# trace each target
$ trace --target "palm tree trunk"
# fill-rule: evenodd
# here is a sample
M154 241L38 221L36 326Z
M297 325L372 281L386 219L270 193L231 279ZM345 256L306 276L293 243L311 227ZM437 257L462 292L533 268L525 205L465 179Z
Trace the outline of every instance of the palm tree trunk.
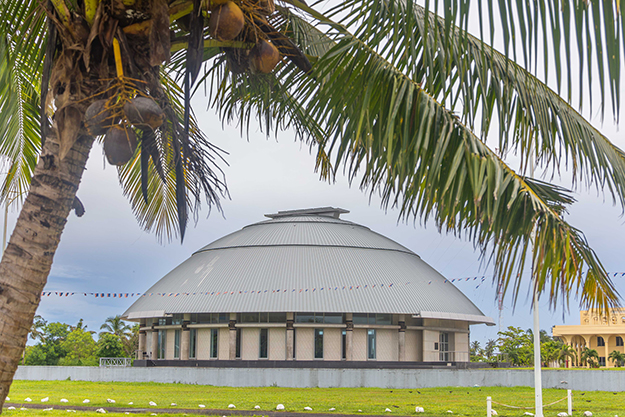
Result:
M26 344L29 331L51 268L52 262L75 197L93 142L93 137L80 135L63 161L59 161L59 142L55 128L46 141L33 176L29 192L17 221L16 225L0 264L0 413ZM82 114L75 114L76 118L82 118Z

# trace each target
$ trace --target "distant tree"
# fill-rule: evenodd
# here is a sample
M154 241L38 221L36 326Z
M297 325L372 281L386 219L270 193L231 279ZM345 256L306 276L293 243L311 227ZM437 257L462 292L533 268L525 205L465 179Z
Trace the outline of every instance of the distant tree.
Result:
M599 366L597 364L599 357L598 353L595 349L591 349L585 346L581 353L581 362L582 366L586 366L587 365L591 367L595 367Z
M566 363L567 359L571 359L572 364L577 364L577 354L575 350L570 346L563 343L557 353L557 360L560 364L560 366L564 367Z
M558 362L559 357L559 353L564 343L559 340L555 340L548 336L545 340L541 342L541 359L542 363L546 366Z
M57 365L60 359L67 354L62 344L69 333L69 325L58 322L53 323L48 323L42 328L41 332L37 337L41 342L25 353L24 363L27 365Z
M479 341L474 341L471 343L470 350L470 361L473 362L481 362L484 358L483 354L483 350L481 349Z
M100 338L104 334L113 334L118 336L121 340L128 338L131 334L131 327L122 320L120 315L112 317L108 317L105 321L100 327L101 332L99 334Z
M490 362L495 356L495 350L497 347L497 341L492 339L489 339L486 344L483 352L486 359L486 360Z
M124 357L124 347L120 337L114 334L108 333L103 333L100 337L97 343L96 354L97 358L104 357Z
M124 348L125 356L128 357L135 358L135 354L138 349L139 332L140 326L138 323L130 327L130 333L128 337L122 340Z
M36 315L33 320L30 331L29 336L32 340L41 342L42 340L43 330L47 324L47 321L43 319L43 317L39 315Z
M80 330L87 331L87 325L84 325L83 318L80 318L76 326L70 326L70 331L73 331L78 329ZM88 333L93 334L97 333L94 331L88 331Z
M516 366L530 366L533 361L533 341L530 333L527 332L518 327L509 326L507 330L498 333L499 337L497 341L497 347L500 353L503 354L506 359Z
M609 354L608 358L613 361L616 367L621 367L625 361L625 354L616 350L614 350Z
M84 327L77 327L71 332L68 335L61 344L61 347L66 351L66 356L59 360L59 365L68 366L92 366L97 364L97 360L95 356L96 347L96 343L93 339L91 333L85 330L86 326Z

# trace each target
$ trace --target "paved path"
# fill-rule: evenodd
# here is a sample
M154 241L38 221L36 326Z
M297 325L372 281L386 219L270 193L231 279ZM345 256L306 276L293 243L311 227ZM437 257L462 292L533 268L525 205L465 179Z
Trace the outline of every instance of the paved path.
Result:
M5 403L4 408L12 406L18 409L22 407L32 409L40 409L53 408L59 410L70 410L95 412L96 409L102 408L108 412L119 413L153 413L160 414L164 413L173 414L192 414L216 416L256 416L279 417L326 417L330 416L347 417L362 417L363 414L314 413L308 412L306 413L296 412L256 410L217 409L199 408L195 409L173 408L161 408L155 407L141 408L94 406L75 406L69 405L47 404L17 403ZM366 415L366 417L390 417L387 413L386 415ZM400 415L393 415L399 417L405 417Z

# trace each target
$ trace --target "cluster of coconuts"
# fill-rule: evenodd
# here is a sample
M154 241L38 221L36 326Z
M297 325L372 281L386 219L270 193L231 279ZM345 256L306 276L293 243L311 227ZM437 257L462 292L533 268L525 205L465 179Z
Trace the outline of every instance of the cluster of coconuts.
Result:
M109 100L103 99L93 102L87 109L85 115L85 124L89 133L94 136L105 135L103 144L105 156L110 164L120 166L130 161L137 147L137 137L134 129L130 124L139 129L150 129L154 130L161 126L165 119L165 114L158 104L151 98L142 96L137 96L123 104L122 109L124 122L120 123L119 111L115 111L115 106L109 106Z
M209 34L215 39L222 41L230 41L235 39L243 30L245 26L245 18L242 10L235 2L227 0L213 0L209 3L212 8L209 23ZM257 41L254 47L249 51L250 63L252 68L255 72L270 73L275 67L281 59L280 53L274 45L266 40L260 40Z

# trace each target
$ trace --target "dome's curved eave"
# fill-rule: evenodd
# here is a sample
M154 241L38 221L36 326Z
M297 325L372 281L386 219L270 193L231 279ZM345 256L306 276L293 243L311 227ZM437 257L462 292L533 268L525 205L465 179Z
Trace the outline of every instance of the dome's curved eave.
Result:
M364 247L357 246L337 245L313 244L268 244L264 245L250 245L232 246L201 249L193 253L192 256L206 252L227 250L234 249L246 249L265 248L272 247L270 248L288 247L313 247L334 248L341 249L339 248L353 249L377 251L387 251L398 252L408 254L421 259L420 256L406 248L404 250L388 248Z

